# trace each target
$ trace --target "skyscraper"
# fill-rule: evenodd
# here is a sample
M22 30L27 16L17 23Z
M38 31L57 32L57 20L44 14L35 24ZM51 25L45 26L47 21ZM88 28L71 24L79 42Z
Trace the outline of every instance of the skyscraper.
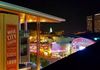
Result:
M91 31L92 33L92 16L87 16L87 31Z
M93 17L93 15L87 16L87 30L91 32L100 32L100 13L96 14L95 13Z

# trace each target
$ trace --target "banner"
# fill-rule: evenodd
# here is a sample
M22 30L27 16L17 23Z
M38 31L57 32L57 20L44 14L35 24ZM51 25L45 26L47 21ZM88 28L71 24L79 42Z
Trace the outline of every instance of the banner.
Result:
M18 40L17 35L17 25L7 24L6 25L6 70L18 70L17 67L18 61L17 56L18 58L17 53L17 45L18 47L17 42L17 38Z

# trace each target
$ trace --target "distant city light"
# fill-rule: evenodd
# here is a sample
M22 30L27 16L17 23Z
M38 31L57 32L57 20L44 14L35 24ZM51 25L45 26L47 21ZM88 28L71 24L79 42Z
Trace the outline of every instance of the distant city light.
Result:
M45 51L44 54L46 56L50 55L48 53L48 52Z
M98 38L94 38L94 40L98 40Z
M50 33L54 31L53 30L51 26L50 29Z
M94 37L96 38L92 38L95 40L100 40L100 37Z
M79 49L79 50L83 50L87 47L80 46Z
M34 37L30 36L29 39L30 40Z

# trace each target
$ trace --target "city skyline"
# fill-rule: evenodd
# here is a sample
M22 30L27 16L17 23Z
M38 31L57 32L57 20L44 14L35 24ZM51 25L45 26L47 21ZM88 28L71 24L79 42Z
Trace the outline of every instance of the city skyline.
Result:
M100 2L96 0L94 1L85 0L83 1L76 0L78 1L67 0L69 1L61 0L63 1L57 0L54 1L50 0L33 0L35 1L31 0L25 0L21 2L17 0L18 1L10 1L12 0L6 1L6 0L4 1L19 5L25 7L26 7L39 11L49 14L64 18L66 19L66 22L60 23L61 24L57 24L51 25L53 24L47 24L43 25L41 23L42 28L43 26L45 31L45 29L48 29L47 26L48 25L48 27L53 26L54 30L64 30L65 32L65 34L70 33L77 32L86 31L87 29L87 23L86 25L87 21L86 16L92 14L96 12L99 12L99 7L100 7L98 3Z

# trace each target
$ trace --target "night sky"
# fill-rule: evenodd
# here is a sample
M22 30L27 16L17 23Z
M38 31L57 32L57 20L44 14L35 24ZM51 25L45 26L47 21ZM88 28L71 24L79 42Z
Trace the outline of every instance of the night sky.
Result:
M15 4L26 7L32 9L43 12L49 14L53 15L66 19L66 22L64 22L60 24L45 24L45 23L41 25L41 29L44 28L46 29L44 30L48 30L51 25L55 31L60 30L64 30L65 32L65 34L70 33L81 31L86 31L86 16L89 15L93 14L94 13L100 12L100 1L98 0L2 0L4 1Z

